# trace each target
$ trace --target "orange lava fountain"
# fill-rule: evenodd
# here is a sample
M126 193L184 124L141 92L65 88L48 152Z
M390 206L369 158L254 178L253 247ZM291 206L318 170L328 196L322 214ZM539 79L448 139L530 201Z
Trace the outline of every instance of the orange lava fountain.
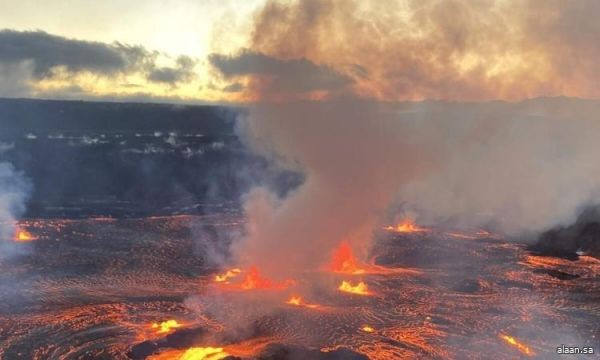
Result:
M372 294L368 289L368 288L367 284L361 281L356 285L352 285L352 283L348 281L342 281L342 282L338 288L341 291L363 296L372 295Z
M15 241L20 242L27 242L32 241L37 239L37 237L36 237L29 232L25 230L20 229L16 231L14 238Z
M405 220L394 226L388 226L383 229L394 232L402 233L406 233L425 232L430 230L425 228L420 227L410 220Z
M330 266L330 270L334 272L350 274L361 274L365 273L365 269L363 265L355 258L353 254L352 249L348 243L344 242L334 251L332 261Z
M244 280L241 284L241 288L246 290L255 289L270 289L275 287L274 283L270 279L264 278L260 275L258 268L252 266L249 270Z
M357 275L370 274L396 274L401 273L414 275L418 275L420 272L410 269L405 269L397 268L393 269L380 266L373 263L363 263L354 256L351 246L346 242L342 242L333 252L331 263L326 268L327 271L343 274Z
M259 269L255 266L254 266L245 271L239 271L239 274L246 274L240 281L230 284L230 282L224 280L230 279L232 276L227 277L227 273L223 274L224 276L215 277L215 282L223 284L225 289L238 290L280 290L295 285L295 281L290 279L276 282L268 278L263 277L260 273ZM229 270L234 276L238 276L237 269Z
M174 329L184 326L175 320L169 320L159 323L154 323L150 326L154 329L156 333L164 334L172 332Z

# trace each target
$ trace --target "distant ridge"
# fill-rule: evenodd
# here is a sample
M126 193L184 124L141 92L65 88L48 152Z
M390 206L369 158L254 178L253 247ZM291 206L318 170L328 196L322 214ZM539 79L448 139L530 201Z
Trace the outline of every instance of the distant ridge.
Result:
M37 130L69 131L74 130L116 131L129 130L152 130L169 131L173 130L192 131L201 131L205 134L220 134L232 132L235 116L240 110L232 107L205 105L183 105L179 104L102 102L69 100L49 100L0 98L0 131L4 133L8 132L13 134Z

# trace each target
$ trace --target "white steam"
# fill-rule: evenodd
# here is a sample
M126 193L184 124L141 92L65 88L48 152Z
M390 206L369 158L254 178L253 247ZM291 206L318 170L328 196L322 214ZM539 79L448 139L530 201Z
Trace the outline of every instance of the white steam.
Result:
M4 162L0 164L0 260L10 256L15 253L16 249L13 242L15 231L16 220L24 213L26 202L31 191L31 183L25 178L23 174L15 170L11 163Z
M234 254L242 265L260 264L270 276L324 264L333 248L343 241L349 241L358 249L366 249L382 217L392 204L401 204L402 211L412 213L422 224L461 227L485 227L512 235L536 232L558 224L572 221L581 207L597 200L600 193L600 162L596 158L600 151L600 102L557 98L533 100L517 103L446 103L428 102L405 104L379 104L353 100L258 106L251 111L249 118L240 121L240 133L252 148L283 166L304 172L306 181L282 200L265 187L257 187L247 195L248 236L234 245Z

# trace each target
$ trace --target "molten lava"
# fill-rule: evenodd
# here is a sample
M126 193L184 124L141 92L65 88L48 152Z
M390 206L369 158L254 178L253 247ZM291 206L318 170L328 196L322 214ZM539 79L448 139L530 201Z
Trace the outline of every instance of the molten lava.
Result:
M368 295L372 295L372 294L368 289L368 288L367 284L361 281L356 285L352 285L352 283L348 281L342 281L342 282L338 288L341 291L364 296Z
M330 270L336 272L340 273L355 274L361 274L365 273L364 266L355 258L353 254L352 249L349 244L344 242L334 251L332 261L330 266Z
M332 260L325 270L337 273L354 275L371 274L388 275L401 273L415 275L421 274L420 272L412 269L400 268L388 268L377 265L373 262L368 263L362 262L355 257L349 244L345 242L343 242L333 251Z
M151 327L158 333L159 333L163 334L172 332L174 329L184 326L175 320L168 320L160 323L153 323Z
M300 306L302 302L302 298L300 297L293 296L285 303L292 305Z
M311 304L305 303L301 296L291 296L286 302L286 304L296 306L311 308L316 308L320 305L315 304Z
M513 337L508 335L500 335L501 340L502 339L508 344L516 348L522 353L529 356L533 356L536 354L529 347L522 343L518 341Z
M230 357L236 358L240 357L245 359L248 358L255 358L266 346L274 341L271 337L260 337L247 340L242 342L223 346L219 345L203 346L204 347L196 346L185 349L175 349L164 351L160 353L151 355L145 359L149 360L218 360Z
M216 275L214 279L215 282L225 282L235 277L241 273L241 270L237 268L233 268L235 269L231 269L226 272L225 273Z
M37 239L37 237L36 237L27 231L25 230L20 229L16 231L14 238L15 241L20 242L27 242L32 241Z
M394 232L403 233L407 233L424 232L429 231L428 229L420 227L410 220L405 220L394 226L388 226L383 229Z
M264 278L260 275L258 268L257 267L250 268L246 277L242 283L241 288L246 290L253 289L269 289L274 287L273 283L270 279Z
M239 286L242 290L263 289L284 289L295 284L294 280L287 280L280 282L274 282L267 278L262 277L257 267L251 267L248 271L245 278Z
M372 327L368 325L365 325L360 329L364 332L369 333L373 333L375 331Z
M194 347L187 350L178 360L217 360L222 359L230 355L226 352L225 352L223 348L217 347Z

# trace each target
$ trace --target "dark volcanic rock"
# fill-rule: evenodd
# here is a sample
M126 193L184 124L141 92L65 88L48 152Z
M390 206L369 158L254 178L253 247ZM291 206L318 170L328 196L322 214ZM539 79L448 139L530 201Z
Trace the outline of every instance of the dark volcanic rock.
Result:
M271 344L265 348L265 350L256 358L262 360L304 360L308 359L315 360L369 360L366 355L356 352L346 348L340 348L332 351L326 352L314 349L309 349L293 345L279 344Z
M155 342L151 341L144 341L144 342L134 345L131 349L127 356L131 359L139 360L144 359L150 355L154 353L159 349L159 345Z
M551 276L561 280L571 280L579 278L580 276L575 274L571 274L556 270L548 269L539 269L534 271L534 272L539 273L543 273Z
M600 258L600 206L589 208L581 213L575 223L567 227L556 228L543 233L536 244L530 247L530 250L543 255L556 256L574 260L578 257L577 252L580 251L595 257Z
M206 334L206 330L203 328L191 328L189 329L183 329L175 332L166 336L164 340L160 343L163 347L178 348L184 348L191 347L201 342L202 338Z
M461 281L452 288L455 290L461 292L469 293L473 293L477 292L481 290L481 286L477 280L469 279L464 279Z

